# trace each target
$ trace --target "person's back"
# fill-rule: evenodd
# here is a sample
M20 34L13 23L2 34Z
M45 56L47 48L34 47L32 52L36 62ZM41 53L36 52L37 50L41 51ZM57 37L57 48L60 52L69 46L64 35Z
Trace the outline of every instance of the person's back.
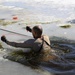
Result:
M42 38L38 38L38 39L36 39L35 44L37 42L41 44L42 48L40 49L40 51L45 51L45 50L49 50L50 51L51 47L49 46L50 45L50 40L49 40L49 37L47 35L43 35ZM49 45L46 44L46 42L47 42ZM43 39L45 39L43 40ZM44 40L46 40L44 41ZM45 41L47 41L45 42Z
M43 43L42 47L39 52L40 55L39 58L40 61L47 61L56 59L58 57L55 55L55 51L50 47L51 43L50 45L50 40L48 36L46 35L41 36L44 37L42 39L44 40L39 39L35 40L38 42Z

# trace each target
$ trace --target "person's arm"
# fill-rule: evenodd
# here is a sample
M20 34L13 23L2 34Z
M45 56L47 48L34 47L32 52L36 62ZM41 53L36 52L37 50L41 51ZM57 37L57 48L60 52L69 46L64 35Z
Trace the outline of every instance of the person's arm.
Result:
M32 48L33 47L34 39L30 39L22 43L12 42L8 41L5 36L2 36L1 39L2 41L11 46L23 48Z
M28 40L22 43L13 42L7 41L6 43L11 46L23 48L32 48L33 46L33 41L35 40L31 39L29 40Z

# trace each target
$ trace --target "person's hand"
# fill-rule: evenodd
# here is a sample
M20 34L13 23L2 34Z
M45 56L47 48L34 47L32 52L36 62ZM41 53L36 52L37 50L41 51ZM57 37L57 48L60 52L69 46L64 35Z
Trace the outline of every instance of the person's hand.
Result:
M5 36L1 36L1 40L4 42L7 42L7 40Z
M30 32L32 32L32 29L28 26L26 26L26 30Z

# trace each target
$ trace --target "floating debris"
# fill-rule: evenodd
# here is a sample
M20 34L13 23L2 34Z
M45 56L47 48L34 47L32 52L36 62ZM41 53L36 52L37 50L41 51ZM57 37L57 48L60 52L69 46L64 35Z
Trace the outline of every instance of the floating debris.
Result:
M14 15L13 20L18 20L18 18L19 17L15 16Z
M9 20L11 21L7 20L0 19L0 25L3 25L4 26L12 24L17 23L17 21L13 21Z
M36 24L37 25L42 25L40 24L44 25L49 24L47 25L54 23L59 23L61 21L57 20L54 20L56 21L44 21L46 22L42 21L37 21L29 22L23 21L23 24L28 25L32 25Z
M66 22L69 22L67 23L75 24L75 19L72 20Z
M63 28L70 28L72 26L70 25L63 25L59 27Z

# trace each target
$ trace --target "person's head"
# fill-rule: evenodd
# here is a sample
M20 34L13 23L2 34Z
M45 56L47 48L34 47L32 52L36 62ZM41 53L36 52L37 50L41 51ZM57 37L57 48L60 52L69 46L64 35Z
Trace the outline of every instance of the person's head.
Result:
M42 34L43 31L41 26L34 26L32 29L32 34L34 38L40 38Z

